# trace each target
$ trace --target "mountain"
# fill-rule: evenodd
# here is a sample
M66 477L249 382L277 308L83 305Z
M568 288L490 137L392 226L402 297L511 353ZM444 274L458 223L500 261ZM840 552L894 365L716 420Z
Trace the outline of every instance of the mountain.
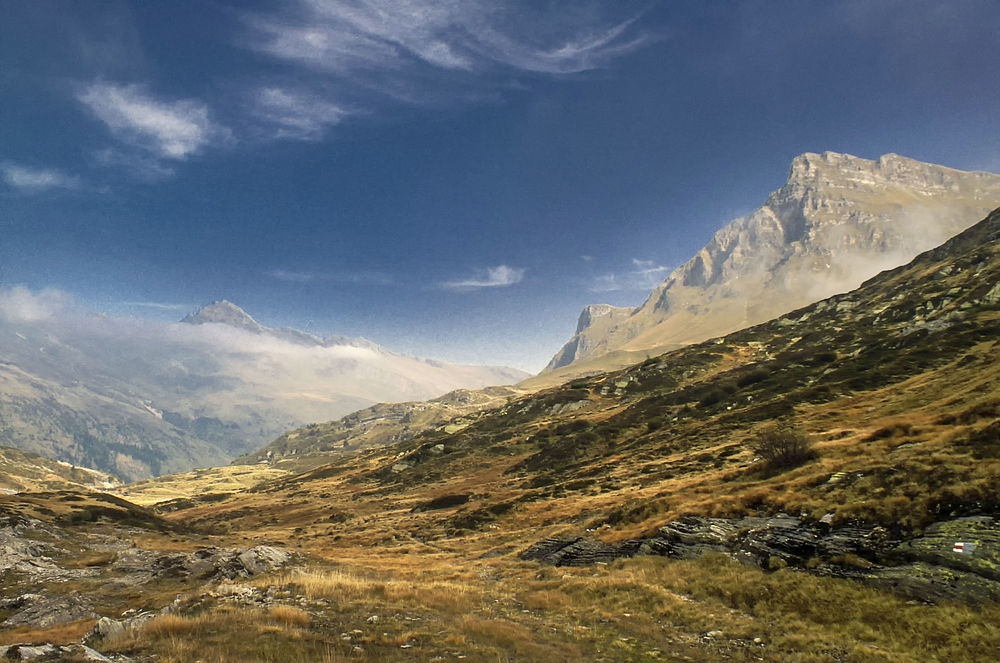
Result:
M70 313L37 318L0 317L0 443L132 479L226 463L265 444L287 430L313 422L328 421L379 402L424 400L458 389L513 383L528 375L510 368L462 366L398 355L364 339L333 337L324 340L294 329L269 330L230 302L216 302L177 324L158 324Z
M284 469L296 468L301 469L329 462L331 455L342 454L349 455L402 442L430 430L457 431L472 424L486 410L495 408L525 393L513 387L497 386L473 391L465 389L457 390L431 400L399 403L381 403L352 413L336 421L317 423L285 433L269 445L233 462L235 463L268 463Z
M122 488L122 482L115 477L102 472L74 466L69 463L53 460L31 453L8 447L0 446L0 494L10 494L26 491L45 491L70 489L104 491Z
M223 324L254 333L263 333L271 330L259 324L248 314L237 306L225 300L221 300L212 303L202 308L195 313L184 317L180 322L188 324Z
M1000 646L1000 498L1000 211L907 265L881 273L850 293L833 296L762 324L651 358L626 368L531 393L502 393L486 409L347 456L335 446L358 432L420 418L414 403L395 411L377 407L272 447L274 457L293 446L313 456L305 472L257 463L150 480L113 494L76 491L0 495L1 655L96 658L79 640L116 660L274 660L346 660L363 656L374 660L687 661L993 661ZM761 442L792 439L804 451L785 465L767 461ZM440 400L458 409L476 404L472 393L458 392Z
M764 321L836 293L849 291L880 271L900 265L975 223L1000 203L1000 176L988 173L963 172L890 154L873 161L833 152L804 154L793 160L787 182L751 215L734 220L715 234L707 246L673 273L635 310L602 305L588 307L581 315L575 335L553 358L545 370L564 378L601 368L624 365L639 358L717 336Z
M225 300L212 303L202 308L197 312L182 319L180 323L196 325L218 324L243 330L251 333L283 340L299 345L321 347L345 347L364 348L383 354L394 354L384 348L364 338L353 338L340 335L335 335L323 338L292 328L273 329L261 325L243 310L234 304Z

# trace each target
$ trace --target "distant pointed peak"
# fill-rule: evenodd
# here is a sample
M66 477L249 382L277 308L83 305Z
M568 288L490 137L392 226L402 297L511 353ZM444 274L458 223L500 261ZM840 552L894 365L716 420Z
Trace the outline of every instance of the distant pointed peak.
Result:
M253 332L261 332L266 329L241 308L226 300L218 300L202 308L194 314L187 316L181 320L182 323L195 324L205 324L210 323L223 324Z

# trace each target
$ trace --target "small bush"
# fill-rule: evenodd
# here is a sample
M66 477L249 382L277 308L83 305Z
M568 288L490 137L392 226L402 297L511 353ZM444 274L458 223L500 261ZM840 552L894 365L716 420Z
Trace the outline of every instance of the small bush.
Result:
M774 470L787 469L798 466L811 459L814 455L812 444L807 435L794 427L786 424L776 424L768 427L758 432L749 442L749 446L756 455L761 458L769 469Z
M82 510L73 512L70 516L70 523L76 523L93 522L95 519L94 513L89 509L84 509Z
M763 381L769 377L770 373L768 369L759 367L750 372L740 376L736 381L738 387L743 388Z
M719 403L726 398L726 393L720 389L715 389L701 398L698 404L700 408L705 408L710 407Z

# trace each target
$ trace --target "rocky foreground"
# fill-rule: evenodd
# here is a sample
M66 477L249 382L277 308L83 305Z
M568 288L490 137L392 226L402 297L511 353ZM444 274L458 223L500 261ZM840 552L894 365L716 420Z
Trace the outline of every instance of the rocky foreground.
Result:
M656 537L608 544L586 537L554 538L541 541L522 553L520 558L560 566L576 566L598 564L642 554L654 554L686 560L713 553L729 555L742 562L769 571L791 567L818 575L852 579L912 598L935 603L945 601L1000 602L1000 526L992 517L978 516L933 523L922 536L901 541L884 528L861 525L833 527L823 522L807 522L791 516L732 519L689 517L664 525Z
M0 598L0 631L52 630L61 626L97 622L78 644L17 644L0 646L0 660L35 660L130 661L129 657L108 658L84 643L100 642L133 631L157 616L192 610L206 600L237 601L244 595L232 583L285 567L293 560L291 554L278 548L264 545L247 548L198 547L191 551L166 551L137 547L136 539L148 535L148 528L124 526L101 532L92 530L84 534L50 522L8 511L0 514L0 578L13 579L21 586L41 589ZM148 594L152 603L169 601L154 609L128 609L111 618L108 604L118 597ZM164 590L185 591L171 601L165 598ZM63 499L82 499L65 492ZM70 522L80 523L84 518L75 517Z

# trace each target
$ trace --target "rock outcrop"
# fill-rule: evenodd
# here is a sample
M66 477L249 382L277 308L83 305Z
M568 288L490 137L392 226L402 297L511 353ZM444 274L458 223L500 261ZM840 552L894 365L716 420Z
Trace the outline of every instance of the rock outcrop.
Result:
M785 516L772 518L752 517L737 519L687 517L661 527L656 537L606 544L586 537L544 539L520 554L521 559L561 566L584 566L647 553L687 560L711 553L727 554L744 563L768 570L792 567L820 575L847 578L924 601L1000 602L1000 525L991 517L981 516L938 522L928 527L923 536L904 541L893 539L885 528L860 525L831 526L822 522L806 522L794 517Z
M841 153L803 154L793 161L787 182L756 211L727 225L694 257L676 270L635 310L602 306L585 309L574 337L555 356L545 370L549 371L617 350L661 352L754 325L832 295L851 290L880 271L898 266L977 222L1000 204L1000 175L963 172L890 154L873 161Z

